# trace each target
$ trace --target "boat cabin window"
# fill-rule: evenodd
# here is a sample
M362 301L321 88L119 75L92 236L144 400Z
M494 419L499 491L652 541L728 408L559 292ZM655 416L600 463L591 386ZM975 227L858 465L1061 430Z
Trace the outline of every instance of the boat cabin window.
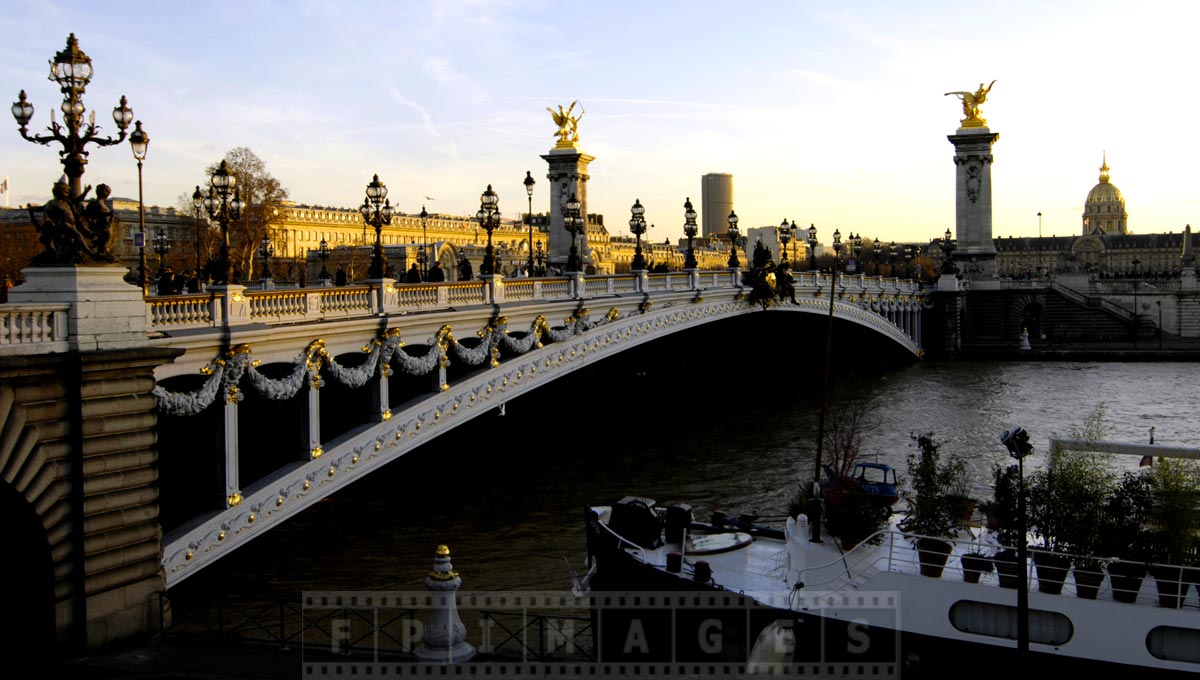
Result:
M949 610L949 622L958 630L962 632L1017 640L1018 609L1014 606L964 600L956 602ZM1059 646L1069 641L1073 635L1073 625L1068 617L1057 612L1033 609L1029 611L1029 642Z
M1156 658L1173 661L1200 663L1200 630L1168 626L1158 626L1151 630L1147 636L1146 643L1147 650Z

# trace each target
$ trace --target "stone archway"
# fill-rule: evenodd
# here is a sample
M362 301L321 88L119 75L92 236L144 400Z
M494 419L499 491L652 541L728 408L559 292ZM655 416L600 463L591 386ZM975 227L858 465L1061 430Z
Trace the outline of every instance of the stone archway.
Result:
M0 634L9 648L35 659L45 659L54 649L56 639L53 556L42 521L34 507L12 486L0 480L0 516L5 517L6 535L6 556L0 562L0 582L8 585L5 597L4 616L0 617Z

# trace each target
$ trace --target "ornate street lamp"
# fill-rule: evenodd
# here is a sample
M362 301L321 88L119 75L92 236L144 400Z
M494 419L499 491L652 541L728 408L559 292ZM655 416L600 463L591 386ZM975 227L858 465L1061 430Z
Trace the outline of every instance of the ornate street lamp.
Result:
M632 271L640 271L646 269L646 262L641 245L641 237L646 231L646 222L644 217L645 209L640 203L640 199L635 199L635 203L631 208L631 218L629 222L630 231L636 236L635 254L630 267Z
M274 255L275 249L268 235L264 235L261 240L258 252L263 261L262 268L262 279L264 282L272 280L272 276L269 267L269 257Z
M727 264L729 268L737 269L741 266L737 255L737 247L740 237L740 232L738 226L739 219L735 212L731 210L731 212L727 218L728 226L727 234L731 243L731 253Z
M422 250L420 258L421 262L422 280L428 280L428 261L431 259L428 254L427 227L427 222L428 214L423 204L420 216L422 223Z
M816 270L816 248L818 244L817 235L817 231L815 225L811 224L807 231L807 243L809 248L808 257L809 270Z
M539 240L536 244L536 251L535 256L537 267L535 271L537 276L544 276L543 262L545 254L543 250L542 242Z
M892 240L889 247L889 264L891 268L891 276L896 278L895 267L897 257L899 252L897 244Z
M794 220L790 224L789 230L792 243L792 253L791 260L794 264L796 260L796 251L797 231L797 227Z
M576 238L584 229L584 223L580 214L581 203L573 192L563 207L564 227L572 236L572 241L566 264L566 270L570 272L577 272L582 271L582 264L579 250L576 245Z
M222 160L218 168L211 174L209 194L203 200L203 204L211 218L219 223L221 230L221 242L215 274L216 284L227 285L231 283L233 278L233 266L229 254L229 237L228 228L230 222L239 219L242 206L239 194L235 187L237 178L230 173L226 161Z
M499 225L498 195L489 184L481 196L480 208L476 215L480 225L487 232L487 242L484 259L480 266L480 274L486 276L495 275L496 265L492 237L493 230Z
M851 234L850 239L850 243L852 247L855 265L855 271L860 273L863 269L861 259L861 255L863 248L863 244L861 234Z
M93 74L91 59L79 49L76 38L72 32L67 39L66 47L55 55L54 60L50 62L50 79L59 84L63 97L62 107L65 129L56 122L51 111L50 135L29 135L26 129L34 113L34 107L27 101L25 90L20 91L19 98L11 107L12 114L18 123L21 136L26 140L44 145L57 141L63 147L59 157L69 180L72 199L79 197L81 192L81 179L87 160L86 145L90 143L101 147L121 143L126 137L126 131L133 118L133 111L128 107L126 97L122 96L112 115L120 133L117 138L97 136L98 129L93 111L85 128L83 124L84 105L81 98Z
M130 136L131 151L137 163L138 171L139 205L139 239L141 243L139 250L139 279L144 295L147 290L145 252L145 229L142 173L143 163L148 150L149 137L143 130L141 121L136 121L135 130Z
M326 268L327 261L331 253L327 241L323 238L320 242L317 251L318 256L322 263L322 268L319 277L322 280L326 280L331 277Z
M952 260L952 254L956 247L956 243L952 237L951 229L947 229L939 245L943 251L943 259L942 274L952 274L956 273L957 269Z
M685 221L683 228L685 234L687 238L687 251L684 265L684 269L696 269L698 264L694 254L693 245L693 240L698 230L696 222L697 213L693 208L689 198L686 199L684 206L685 212Z
M527 171L526 177L523 181L527 194L528 206L526 217L528 228L529 243L528 244L529 261L528 262L529 274L533 276L534 258L533 254L534 250L533 228L532 213L532 195L535 182L531 175L531 171Z
M387 189L375 173L372 181L367 185L365 198L360 210L366 224L375 230L375 239L368 274L369 279L383 279L385 272L384 257L381 236L382 227L390 224L393 212L387 197Z
M170 254L171 246L164 231L160 228L155 235L153 248L158 257L158 267L157 276L161 279L165 273L165 255Z
M820 542L820 502L819 497L823 450L824 428L828 405L828 392L829 372L832 355L832 333L838 264L838 260L842 247L840 231L835 229L833 236L834 260L830 276L831 285L829 297L829 311L827 321L826 341L821 410L818 423L817 442L814 467L813 490L815 500L813 510L811 542ZM815 234L815 229L810 227L810 234Z
M881 244L877 236L872 243L872 256L876 269L876 275L879 275L880 255L880 248Z
M781 245L780 250L780 262L786 262L788 258L787 251L787 247L791 237L790 225L786 217L781 223L778 233Z
M195 226L195 243L196 271L197 283L203 280L201 273L201 229L200 212L203 206L203 201L204 197L197 185L192 196Z

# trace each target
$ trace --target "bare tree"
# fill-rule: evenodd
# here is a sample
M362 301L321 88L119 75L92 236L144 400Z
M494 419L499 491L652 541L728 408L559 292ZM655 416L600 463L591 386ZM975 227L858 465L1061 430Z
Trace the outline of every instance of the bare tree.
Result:
M229 255L234 267L242 273L242 279L253 278L254 267L261 262L255 255L263 236L270 236L273 225L282 221L283 215L282 207L289 194L279 181L268 172L264 162L247 147L237 147L227 152L224 158L229 170L236 178L235 186L240 196L243 207L240 219L229 224ZM209 176L217 170L219 163L215 163L206 170Z

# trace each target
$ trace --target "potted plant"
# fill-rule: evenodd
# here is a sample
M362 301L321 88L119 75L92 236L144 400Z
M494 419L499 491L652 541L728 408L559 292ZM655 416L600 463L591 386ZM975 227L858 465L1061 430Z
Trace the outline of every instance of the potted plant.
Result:
M993 498L989 503L996 526L996 537L1001 549L992 557L1001 588L1017 588L1020 581L1024 576L1024 569L1018 559L1018 541L1026 540L1022 527L1025 523L1020 516L1020 472L1017 463L1004 467L996 466L993 471Z
M960 560L962 568L964 581L971 583L978 583L983 573L991 573L994 567L993 558L978 547L976 547L961 556Z
M1103 522L1105 502L1114 485L1113 475L1094 452L1066 450L1056 446L1050 451L1046 468L1033 476L1030 487L1031 525L1034 533L1042 539L1043 545L1032 552L1041 591L1053 594L1060 593L1073 563L1075 567L1076 594L1093 600L1103 579L1102 562L1096 556L1099 545L1100 528ZM1088 421L1082 431L1072 430L1071 439L1092 440L1103 439L1102 411L1097 411Z
M1200 485L1200 470L1194 461L1164 458L1153 464L1150 475L1152 486L1152 501L1149 515L1150 573L1155 577L1160 605L1177 609L1186 597L1188 585L1184 578L1184 568L1194 557L1198 545L1197 532L1200 527L1200 514L1197 510L1197 498Z
M957 535L959 508L950 499L965 487L967 474L965 462L957 457L941 462L940 446L931 433L912 436L919 452L908 456L909 487L905 495L909 511L899 527L905 532L912 534L919 559L922 576L940 577L953 546L947 539Z
M1153 495L1153 482L1145 469L1137 471L1127 471L1121 478L1106 501L1104 521L1100 529L1099 544L1102 551L1111 558L1106 565L1115 600L1123 602L1135 602L1148 568L1149 543L1146 528Z

